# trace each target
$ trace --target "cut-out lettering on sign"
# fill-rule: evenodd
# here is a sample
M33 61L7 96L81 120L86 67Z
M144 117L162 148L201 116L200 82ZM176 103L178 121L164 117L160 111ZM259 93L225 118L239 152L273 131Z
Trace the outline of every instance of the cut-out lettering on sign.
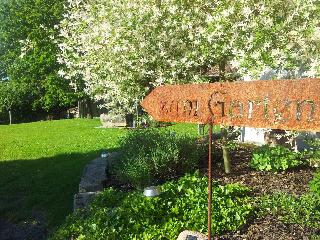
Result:
M143 108L158 121L173 122L210 123L237 126L247 126L251 127L296 130L320 131L320 79L300 79L298 80L267 80L263 81L235 82L200 84L170 85L158 87L151 92L142 102Z

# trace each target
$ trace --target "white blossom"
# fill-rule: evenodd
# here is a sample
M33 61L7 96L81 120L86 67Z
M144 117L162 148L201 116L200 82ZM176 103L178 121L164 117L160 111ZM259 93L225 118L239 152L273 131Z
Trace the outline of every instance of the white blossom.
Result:
M316 15L319 11L319 0L277 0L269 1L259 0L185 1L189 4L181 4L180 1L170 0L155 1L151 0L125 0L121 1L101 0L68 0L64 17L59 27L63 41L59 44L60 50L59 63L64 63L66 68L59 72L66 78L75 81L80 77L85 81L86 91L100 100L104 100L106 106L116 110L130 112L134 111L136 99L141 99L154 87L165 84L196 82L207 81L201 75L203 66L211 67L221 61L227 61L243 75L257 76L267 67L278 69L290 69L294 71L302 64L309 76L319 76L320 36L319 24L320 18ZM21 42L21 54L28 50Z

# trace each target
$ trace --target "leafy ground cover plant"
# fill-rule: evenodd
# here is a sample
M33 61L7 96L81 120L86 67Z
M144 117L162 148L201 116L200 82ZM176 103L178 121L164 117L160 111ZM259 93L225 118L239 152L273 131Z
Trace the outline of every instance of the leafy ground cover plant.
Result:
M312 181L309 183L310 189L313 193L319 197L320 197L320 171L317 171L315 174L315 175Z
M110 188L104 191L93 203L87 210L80 211L68 217L66 222L54 235L52 239L125 239L176 239L179 233L183 230L188 229L203 232L207 232L207 178L196 173L187 175L176 181L170 181L162 185L162 193L159 197L151 198L146 198L138 191L127 193ZM216 233L235 230L245 223L248 217L252 214L253 208L250 203L251 199L247 194L249 189L238 184L232 184L221 186L214 184L213 191L213 202L212 231Z
M156 184L170 178L183 175L183 173L190 172L195 169L198 165L200 153L199 148L196 143L195 138L188 135L179 135L172 131L161 129L145 129L131 131L120 141L121 151L121 155L114 163L111 170L112 174L121 182L128 183L138 188Z
M259 210L259 214L263 215L271 212L275 216L276 216L282 221L288 223L298 224L302 226L307 226L316 229L320 227L320 197L311 194L307 194L300 196L300 197L282 193L276 193L278 194L268 195L264 196L258 199L258 203L257 206Z
M266 145L256 148L253 152L252 158L250 162L250 166L255 169L262 171L281 171L301 165L303 162L300 157L300 154L292 151L282 146L272 147Z

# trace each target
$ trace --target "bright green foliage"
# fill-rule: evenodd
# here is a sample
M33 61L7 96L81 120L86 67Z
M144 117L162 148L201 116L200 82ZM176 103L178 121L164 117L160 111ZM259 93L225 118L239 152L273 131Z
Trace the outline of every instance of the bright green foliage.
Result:
M309 183L311 191L316 195L319 197L320 197L320 171L316 172L314 177L312 181Z
M55 112L67 108L73 103L75 98L69 85L69 82L61 78L58 74L59 69L64 67L58 63L56 55L58 51L56 40L58 33L56 26L63 17L63 7L67 0L1 0L0 5L0 79L6 78L23 88L28 90L23 98L22 106L30 111L40 111Z
M138 191L126 193L111 189L105 190L95 202L90 206L88 210L79 212L75 215L70 216L67 221L55 234L52 239L92 239L96 240L103 239L176 239L178 235L181 231L186 229L195 230L205 233L207 230L207 177L202 177L197 173L193 175L187 175L176 181L168 182L161 186L162 190L160 197L150 198L145 197ZM231 184L224 186L213 185L213 204L212 229L214 233L219 233L223 231L232 231L237 229L244 224L252 212L253 208L249 203L250 199L247 195L248 189L238 184Z
M261 197L258 201L258 205L257 205L260 210L260 214L266 214L271 212L273 215L278 217L282 221L288 223L292 223L310 227L315 228L320 228L320 198L310 194L304 195L297 197L281 193L270 195Z
M33 212L39 212L43 213L50 228L61 223L67 214L71 213L73 196L78 190L78 186L85 164L99 156L103 150L114 151L118 146L118 138L122 136L125 130L115 129L96 129L95 127L100 125L99 120L84 120L77 119L71 120L49 121L15 125L8 126L0 125L0 213L1 217L17 221L21 220L25 221L29 219Z
M148 129L146 130L138 130L130 131L125 137L121 139L121 155L113 167L112 171L116 177L122 182L131 184L136 187L143 187L153 185L170 178L181 175L187 172L194 170L198 164L199 160L199 150L196 144L195 138L185 135L178 135L174 132L166 130Z
M257 148L253 151L253 155L250 164L250 166L257 170L266 171L282 171L294 167L301 165L302 161L299 154L292 151L282 146L272 147L266 145L261 147Z
M168 129L168 130L176 132L180 134L187 134L194 137L199 137L198 131L197 130L197 126L196 124L188 123L180 123L178 124L174 123L166 128Z
M180 134L181 133L191 135L194 137L199 137L198 128L197 124L187 123L181 123L177 124L173 124L170 126L166 128L173 131L174 131ZM206 125L204 125L204 135L207 135L209 131L209 127L206 123ZM220 130L220 129L219 125L215 125L214 127L213 125L213 132L219 132Z
M21 84L16 84L15 82L11 81L0 81L0 113L3 112L7 112L19 108L19 106L23 105L24 100L22 99L27 95L27 91L28 91L26 86Z

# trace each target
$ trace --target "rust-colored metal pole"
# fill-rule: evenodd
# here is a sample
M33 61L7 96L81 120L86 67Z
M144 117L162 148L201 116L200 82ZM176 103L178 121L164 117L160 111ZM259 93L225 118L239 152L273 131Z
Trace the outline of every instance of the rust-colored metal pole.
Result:
M210 122L209 125L209 141L208 145L209 145L208 164L208 240L211 240L211 229L212 211L212 122Z

